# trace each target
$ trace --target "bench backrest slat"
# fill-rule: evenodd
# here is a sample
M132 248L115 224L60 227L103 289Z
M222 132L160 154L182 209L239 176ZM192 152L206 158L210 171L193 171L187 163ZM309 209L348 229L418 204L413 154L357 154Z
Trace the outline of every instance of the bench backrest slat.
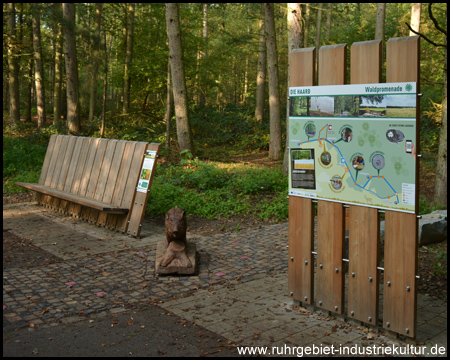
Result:
M115 142L115 149L113 157L110 164L110 170L103 193L103 197L100 200L106 203L112 203L114 191L116 187L121 185L118 180L119 172L120 169L123 164L122 161L124 156L125 146L127 142L123 140Z
M81 179L80 188L78 194L82 196L86 196L87 191L91 176L91 173L93 169L93 166L97 151L97 148L99 144L101 139L93 138L90 142L86 161Z
M52 188L56 188L62 168L65 166L64 161L65 156L69 141L68 141L70 137L68 136L64 136L67 137L62 139L59 151L57 155L57 159L55 165L54 171L50 181L50 185L48 185Z
M51 158L47 173L44 181L44 185L46 186L50 186L53 176L57 160L58 160L59 155L61 148L62 140L63 136L58 136L55 143L51 156Z
M58 135L52 135L50 138L46 154L41 172L39 182L40 185L44 185L49 167L50 165L51 159L54 152L54 147L56 142L57 136Z
M60 172L59 177L57 181L56 188L59 190L63 190L65 186L66 181L71 181L71 178L67 178L67 176L72 164L72 160L74 156L74 150L77 138L72 136L70 137L69 138L68 143L63 162L63 165Z
M86 192L84 196L88 198L94 198L95 192L100 174L100 172L104 157L108 143L108 140L100 139L92 166L92 170L89 179L89 181Z
M133 205L134 196L136 192L136 188L146 148L148 143L142 142L137 142L134 151L131 158L131 164L129 174L126 178L125 189L121 202L119 206L128 208L132 209ZM118 217L116 224L116 229L121 231L126 232L128 225L128 217Z
M110 175L112 165L113 165L112 161L118 140L108 140L102 164L100 170L99 178L98 179L96 188L94 192L93 198L99 201L103 201L103 197L108 179L112 174Z
M81 184L83 179L83 175L88 156L91 140L94 140L90 138L79 138L77 140L74 152L74 160L73 158L72 162L75 166L70 168L69 172L68 177L73 173L73 177L72 182L69 187L65 187L64 190L74 194L79 194L81 189ZM75 155L78 151L78 157L77 159Z
M80 156L82 152L82 146L84 138L80 138L76 137L73 151L71 160L70 161L70 165L68 169L66 177L66 181L64 182L64 186L62 190L66 192L71 192L72 186L76 180L76 172L78 168Z

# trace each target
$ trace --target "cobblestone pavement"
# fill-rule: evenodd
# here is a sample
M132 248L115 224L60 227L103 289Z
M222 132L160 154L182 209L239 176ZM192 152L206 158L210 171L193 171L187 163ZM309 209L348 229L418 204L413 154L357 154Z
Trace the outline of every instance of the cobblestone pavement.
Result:
M288 224L278 224L251 231L207 237L188 237L197 244L199 271L195 276L154 276L154 264L157 242L164 238L164 231L150 223L145 224L142 239L137 239L83 222L28 203L3 206L4 227L16 235L33 239L35 244L61 258L60 262L40 267L6 269L3 273L3 306L4 330L24 327L49 326L55 323L71 323L141 307L150 302L240 344L272 346L318 344L406 345L402 340L388 336L382 331L338 320L328 314L315 313L294 305L287 295L287 243ZM418 321L417 342L431 347L436 344L447 347L447 303L420 295L418 299Z

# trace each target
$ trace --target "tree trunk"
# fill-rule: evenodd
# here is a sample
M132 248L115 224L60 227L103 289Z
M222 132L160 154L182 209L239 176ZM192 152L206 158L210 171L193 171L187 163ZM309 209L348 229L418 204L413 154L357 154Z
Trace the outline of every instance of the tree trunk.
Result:
M42 128L45 124L45 120L46 116L45 111L45 95L44 76L42 56L41 38L40 29L40 11L35 3L33 6L33 42L35 61L35 76L36 88L37 106L38 124L38 128Z
M384 41L385 23L385 16L386 4L384 3L377 3L376 25L375 34L375 40L380 40Z
M199 83L200 95L200 101L199 106L204 107L206 103L206 69L207 53L208 31L208 10L209 4L204 2L203 7L203 49L200 54L201 59L200 64L201 68L200 85Z
M309 33L310 14L310 5L311 4L307 3L305 5L305 18L304 37L304 43L303 47L306 48L308 47ZM316 53L318 52L316 49Z
M55 45L56 49L55 54L55 78L54 93L53 116L53 125L59 125L61 118L61 106L62 84L62 67L63 61L62 57L63 47L63 43L62 24L59 20L56 26L56 36ZM60 4L57 4L57 10L60 10Z
M265 33L265 7L264 2L261 7L260 21L260 25L258 57L257 75L256 88L256 100L255 117L262 125L264 114L265 87L266 67L266 56Z
M20 109L19 88L18 75L17 46L15 39L16 36L15 31L15 12L14 3L7 3L7 12L8 40L8 49L9 83L9 101L10 117L11 125L16 126L20 123Z
M123 113L126 114L129 112L130 102L130 87L131 83L130 74L132 61L133 43L134 21L135 3L128 4L127 25L127 35L126 54L124 72L124 94Z
M443 84L442 107L442 114L439 141L438 157L437 162L435 186L434 203L447 208L447 155L448 157L447 148L447 47L444 47L444 60ZM447 36L445 33L445 45L447 45ZM447 15L447 10L444 14Z
M410 25L412 29L419 33L420 29L420 25L421 9L421 3L414 3L412 4L411 17L411 21ZM413 36L417 35L414 32L410 31L409 36Z
M325 34L326 41L329 41L330 35L331 25L332 9L333 3L328 3L327 13L326 30L326 36Z
M317 12L316 27L315 43L316 53L316 75L318 76L319 53L320 46L321 30L322 7L322 3L319 3Z
M107 88L108 66L108 53L107 49L106 32L104 34L104 51L105 55L104 72L104 83L103 96L102 117L102 121L101 125L100 136L103 137L104 135L105 130L106 126L106 110L107 92ZM111 38L110 44L110 48L109 52L111 52L112 40Z
M173 91L171 81L171 71L170 60L169 58L168 65L167 86L166 112L165 116L166 130L166 149L170 149L170 120L172 116L173 108Z
M102 12L103 3L96 3L96 13L94 29L93 44L92 65L92 79L90 92L89 111L89 124L93 121L94 116L95 106L97 95L97 89L98 71L100 59L100 33Z
M302 47L301 35L302 31L302 20L301 3L288 3L287 14L288 21L287 25L288 31L288 57L287 80L287 89L289 89L290 84L289 73L289 69L290 65L289 60L289 54L292 50L297 49ZM284 174L288 174L289 168L289 101L287 101L286 112L286 143L282 167L282 171Z
M66 89L67 93L67 123L70 132L76 134L80 133L81 129L79 114L78 80L78 69L76 51L75 36L74 32L75 24L75 5L72 3L63 3L63 14L65 26L65 57L66 71L67 85Z
M185 75L183 59L183 52L181 38L181 32L179 16L179 7L177 3L166 3L166 15L167 31L169 42L169 53L172 76L172 83L173 89L176 120L179 149L180 152L187 150L194 156L194 150L189 119L188 104Z
M269 158L274 159L280 159L282 154L281 135L280 104L278 82L278 69L277 52L273 3L265 3L265 23L267 36L266 40L267 50L269 89L270 122L270 133Z

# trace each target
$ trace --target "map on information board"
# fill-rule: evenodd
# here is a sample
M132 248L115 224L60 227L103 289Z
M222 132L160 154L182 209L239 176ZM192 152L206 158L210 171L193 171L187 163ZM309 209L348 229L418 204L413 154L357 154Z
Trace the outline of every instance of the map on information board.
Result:
M347 203L406 212L415 213L416 185L415 181L416 165L416 106L417 98L415 82L403 83L371 84L301 87L290 87L289 92L289 144L290 152L289 191L290 195Z

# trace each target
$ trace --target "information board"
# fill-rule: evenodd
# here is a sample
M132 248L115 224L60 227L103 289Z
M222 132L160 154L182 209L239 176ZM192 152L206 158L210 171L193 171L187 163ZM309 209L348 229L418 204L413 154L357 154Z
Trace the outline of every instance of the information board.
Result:
M417 98L415 82L403 83L371 84L301 87L290 87L289 92L289 144L290 152L289 191L290 195L333 201L412 213L415 213L416 133L416 106Z
M155 162L156 155L156 151L146 150L140 176L136 190L139 192L147 193L151 176Z

